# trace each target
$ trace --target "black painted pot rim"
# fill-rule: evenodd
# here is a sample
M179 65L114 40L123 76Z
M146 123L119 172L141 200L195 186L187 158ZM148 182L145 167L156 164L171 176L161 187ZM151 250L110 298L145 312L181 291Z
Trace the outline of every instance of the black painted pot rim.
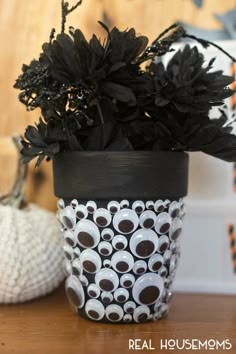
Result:
M54 184L55 195L60 198L67 199L72 199L76 198L80 200L113 199L119 200L122 199L160 199L165 198L174 199L186 196L188 183L188 154L184 152L160 151L75 151L58 153L53 160Z

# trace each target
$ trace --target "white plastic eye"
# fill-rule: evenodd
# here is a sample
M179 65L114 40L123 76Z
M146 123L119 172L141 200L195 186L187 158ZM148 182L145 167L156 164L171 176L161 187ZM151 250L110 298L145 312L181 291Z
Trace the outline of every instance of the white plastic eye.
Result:
M166 264L169 264L170 263L170 259L172 254L170 250L166 250L163 256L164 260L165 265Z
M107 307L105 312L106 314L107 319L112 322L119 322L122 318L124 313L122 308L118 305L112 304Z
M148 210L152 209L150 210L154 209L154 202L152 201L147 201L146 203L146 207Z
M77 259L75 259L72 263L72 271L73 275L78 276L78 277L82 275L83 271L81 264L81 262Z
M101 227L107 227L111 222L111 214L104 208L100 208L95 211L93 218L97 225Z
M134 262L133 256L128 252L126 251L118 251L112 256L111 263L112 266L117 272L122 273L126 273L130 271L133 268Z
M174 218L174 219L171 226L170 233L170 238L172 241L176 241L179 237L182 231L183 225L182 221L178 218Z
M71 206L68 206L63 209L61 213L62 219L62 221L65 227L69 229L73 229L76 223L76 218L74 210Z
M113 214L117 213L120 209L120 204L116 201L111 201L110 203L109 201L107 208L110 213Z
M164 260L162 256L163 255L157 254L153 254L155 255L151 256L148 262L148 268L153 272L157 272L162 266L164 262Z
M135 201L132 206L133 211L134 211L139 214L140 214L144 211L145 207L145 204L141 201Z
M135 321L135 322L139 323L146 322L148 319L150 314L150 310L148 306L144 305L137 307L134 312L133 317Z
M117 288L119 284L119 279L116 273L112 270L111 269L103 268L95 275L95 282L98 287L103 291L108 292L112 292L117 289Z
M146 262L142 260L139 260L135 262L133 268L133 272L136 274L140 275L145 273L147 269L147 266Z
M120 211L116 213L113 219L113 223L115 230L123 234L129 234L133 232L137 229L139 223L139 219L137 215L133 210L127 209L121 209Z
M64 262L64 267L65 275L68 276L72 274L72 270L71 263L69 260L65 259Z
M70 262L74 257L73 248L70 246L66 244L65 246L64 244L63 251L64 249L64 254L67 260L68 259Z
M87 208L83 205L78 205L75 210L77 219L81 220L87 218L88 214L88 212Z
M172 220L170 216L167 212L163 212L158 215L156 220L155 229L158 234L164 234L168 232L170 228Z
M154 227L156 220L156 215L153 211L147 210L140 215L140 226L147 229Z
M111 229L107 228L103 230L101 234L102 238L106 241L109 241L113 239L114 235L114 231Z
M105 312L103 304L99 301L94 299L89 299L91 300L88 300L85 306L85 311L89 318L93 320L97 321L101 320L104 316Z
M114 294L114 298L117 302L122 303L126 302L127 301L129 297L129 293L127 289L122 288L118 288L115 292Z
M80 275L79 278L80 281L82 285L83 286L87 287L88 285L88 280L84 275Z
M74 256L76 258L80 258L80 253L81 255L80 249L77 247L76 246L73 250Z
M90 249L86 249L81 253L80 260L83 268L86 272L91 273L95 273L99 270L101 269L101 265L102 265L101 259L97 252L94 251Z
M63 199L59 199L57 203L57 204L58 209L62 209L61 210L65 208L65 203Z
M68 299L72 306L79 307L77 308L82 308L84 304L85 300L85 297L83 288L79 279L72 275L68 277L65 283L66 294L67 294Z
M69 230L66 230L64 233L64 238L67 243L72 247L74 247L75 246L77 241L74 233Z
M123 286L125 288L130 288L134 285L135 281L135 277L131 274L125 274L121 276L120 281L121 286Z
M154 303L159 299L162 294L164 288L164 284L163 280L160 276L160 275L153 273L146 273L138 278L135 283L132 290L133 297L135 301L139 304L150 305Z
M126 323L130 323L132 320L132 316L129 314L125 314L123 318L123 321Z
M94 284L90 284L87 289L87 291L88 295L92 298L98 298L100 295L100 289Z
M169 239L166 235L162 235L159 239L159 243L158 250L159 253L164 253L169 247Z
M166 199L164 202L164 204L165 208L169 208L170 203L171 203L169 199Z
M150 229L138 229L132 236L130 240L130 248L132 252L136 257L143 258L147 258L151 256L156 250L158 246L158 237L154 231Z
M172 218L175 218L179 216L180 210L180 205L177 201L173 201L173 203L172 201L169 207L169 213Z
M163 276L163 278L167 276L168 272L166 267L164 265L159 269L158 273L162 278Z
M111 267L111 261L109 259L105 259L103 263L104 267L109 268Z
M120 208L128 208L130 203L129 202L128 200L122 200L120 203Z
M79 204L77 200L75 199L73 199L70 204L73 209L75 209L78 205Z
M103 241L99 243L98 248L99 253L104 256L109 256L112 252L112 247L110 243L105 241Z
M131 301L129 301L125 303L124 306L124 311L127 313L133 313L136 307L136 306L135 302Z
M162 200L158 200L155 202L154 209L156 212L163 212L165 208L164 202Z
M106 303L106 305L111 303L113 300L113 295L109 292L102 292L101 297L102 300L105 305Z
M126 248L128 244L127 238L125 236L121 235L117 235L117 237L116 235L112 241L112 246L117 250L122 250Z
M93 214L97 209L97 206L95 202L93 201L88 201L86 205L87 211L88 209L89 214Z
M75 235L77 236L78 242L82 247L87 248L92 248L96 247L99 242L100 238L100 233L98 228L92 221L85 219L78 222L75 228Z

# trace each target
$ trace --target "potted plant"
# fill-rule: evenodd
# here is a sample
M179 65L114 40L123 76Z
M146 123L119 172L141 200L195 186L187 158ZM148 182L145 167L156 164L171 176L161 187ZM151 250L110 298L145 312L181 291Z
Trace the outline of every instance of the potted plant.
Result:
M225 110L220 108L220 118L209 119L209 111L214 106L222 106L224 99L234 93L227 86L233 82L233 78L225 75L220 71L212 71L214 59L204 64L204 58L197 48L186 45L174 54L166 68L159 59L171 50L172 44L182 38L188 37L196 40L207 48L209 42L188 35L182 27L174 25L167 29L148 47L148 37L137 36L134 29L120 31L116 28L109 30L105 24L99 22L107 35L103 42L94 35L88 43L80 29L69 28L69 33L65 32L66 16L77 8L83 1L70 8L68 3L62 2L62 31L54 38L56 30L52 30L49 42L44 44L40 58L23 67L22 72L14 86L21 91L19 98L29 111L39 107L42 115L35 127L28 125L23 142L22 156L26 163L36 157L38 166L44 159L53 161L55 193L60 199L58 203L60 220L64 234L64 249L67 260L67 271L66 290L71 306L83 316L96 321L123 323L134 322L144 322L151 319L159 319L168 312L168 304L172 294L171 288L179 256L178 240L182 229L182 219L185 213L183 199L187 192L188 168L188 156L186 152L199 150L228 161L236 160L236 137L231 132L232 126L227 121Z

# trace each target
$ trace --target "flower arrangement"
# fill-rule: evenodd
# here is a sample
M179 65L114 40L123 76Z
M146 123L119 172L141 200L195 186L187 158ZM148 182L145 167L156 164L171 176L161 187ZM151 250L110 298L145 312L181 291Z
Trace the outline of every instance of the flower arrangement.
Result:
M22 153L24 162L28 162L37 157L37 166L45 159L52 159L58 152L65 151L101 150L114 151L136 150L201 151L227 161L236 161L236 136L232 134L232 121L229 123L223 104L225 99L234 93L228 86L234 81L234 77L226 76L220 71L212 71L215 58L205 63L203 55L196 46L191 47L187 44L176 52L165 67L159 59L172 50L172 44L183 38L190 38L198 41L205 47L211 44L224 51L215 44L187 34L183 27L174 24L158 36L152 44L148 45L148 37L137 35L133 28L123 31L114 28L110 31L105 24L99 22L106 34L106 38L103 42L94 35L88 42L80 30L70 27L66 34L66 20L68 15L82 4L81 0L76 5L70 8L68 2L62 1L62 20L61 33L55 37L55 28L51 32L49 42L43 44L39 60L34 60L28 65L23 65L22 72L16 81L14 87L20 90L19 100L25 105L28 111L40 108L42 116L36 126L28 126L24 135ZM220 118L209 119L209 112L214 105L219 107ZM229 54L225 53L233 60Z

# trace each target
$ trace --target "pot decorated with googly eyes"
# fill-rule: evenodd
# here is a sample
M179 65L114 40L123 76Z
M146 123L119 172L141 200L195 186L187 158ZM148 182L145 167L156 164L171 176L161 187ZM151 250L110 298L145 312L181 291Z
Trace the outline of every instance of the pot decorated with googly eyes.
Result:
M55 193L58 198L58 218L61 228L67 278L65 284L67 297L73 310L81 316L93 321L119 324L138 323L161 319L168 313L170 300L172 296L172 287L180 254L179 242L181 235L185 210L183 198L187 192L188 157L185 153L153 152L74 152L59 154L54 161L54 177Z

